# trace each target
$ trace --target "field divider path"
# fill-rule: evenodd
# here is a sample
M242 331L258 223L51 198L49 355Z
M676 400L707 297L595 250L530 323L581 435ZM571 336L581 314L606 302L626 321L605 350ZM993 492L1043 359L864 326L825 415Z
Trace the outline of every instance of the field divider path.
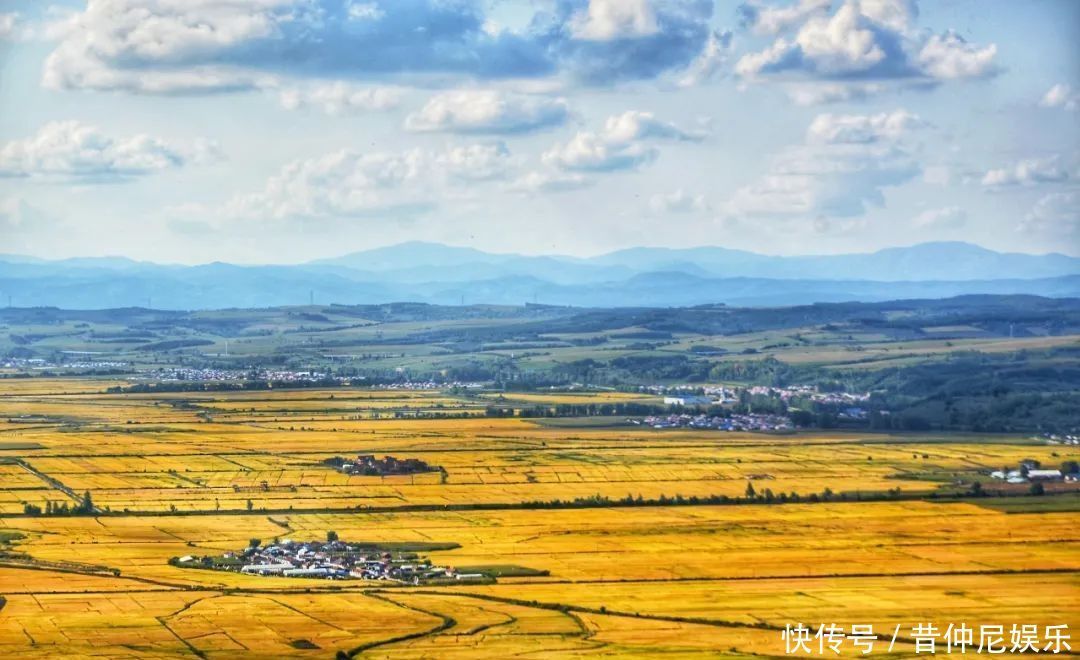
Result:
M70 488L57 479L37 469L21 458L15 457L11 461L24 469L33 474L54 489L59 491L67 496L77 504L82 504L82 497L78 495ZM96 513L101 513L100 509L94 507L93 511Z
M456 620L449 616L436 612L403 604L392 599L381 595L378 591L371 590L363 593L368 596L391 604L404 609L419 612L442 620L439 624L429 629L406 634L383 640L379 640L358 646L347 652L347 657L352 658L369 650L388 645L435 635L452 628L457 625Z

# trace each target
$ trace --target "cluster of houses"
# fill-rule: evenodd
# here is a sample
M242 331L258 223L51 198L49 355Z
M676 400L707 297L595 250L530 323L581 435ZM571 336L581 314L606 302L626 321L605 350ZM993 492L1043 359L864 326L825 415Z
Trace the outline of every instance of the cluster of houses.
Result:
M59 366L42 358L13 358L6 358L0 362L0 368L29 369L43 369Z
M1047 444L1052 445L1061 445L1080 446L1080 435L1071 433L1067 434L1062 434L1050 433L1043 436Z
M363 455L358 455L353 459L347 459L337 456L324 460L323 462L346 474L353 475L373 476L402 475L441 471L440 467L430 465L420 459L412 458L401 459L388 455L378 459L375 455Z
M218 557L204 557L186 556L176 559L173 563L181 567L206 568L238 572L251 575L314 578L337 580L359 579L366 580L385 580L408 584L416 584L445 581L486 581L492 579L484 573L459 573L453 567L433 566L429 560L421 559L414 553L393 553L371 545L350 544L339 540L329 540L325 542L296 542L288 539L264 546L253 546L240 553L226 553Z
M815 386L799 385L783 387L755 386L744 388L722 386L660 385L652 385L639 388L650 393L663 395L665 404L685 407L698 406L723 405L738 402L743 392L752 396L776 397L786 402L796 399L807 399L815 403L842 408L844 412L856 418L866 413L859 405L870 399L870 393L862 393L819 391Z
M1060 469L1044 469L1039 462L1031 459L1024 459L1017 469L1006 469L990 472L990 477L1012 484L1019 484L1041 482L1064 481L1076 482L1079 475L1075 472L1065 472Z
M432 380L418 381L406 380L392 383L384 383L375 385L373 389L390 390L388 391L411 390L420 391L439 390L447 388L472 389L481 389L485 387L485 383L477 382L463 382L459 381L445 382L439 382Z
M790 418L781 415L761 414L734 414L728 417L719 416L674 414L662 416L650 416L639 422L657 429L678 428L710 429L724 431L759 431L784 432L793 430L794 426ZM640 423L635 420L635 424Z
M173 367L144 373L139 379L164 382L179 382L183 381L198 382L237 381L258 380L287 383L313 383L333 380L346 384L353 379L333 377L326 373L310 370L267 370L261 369L249 370Z

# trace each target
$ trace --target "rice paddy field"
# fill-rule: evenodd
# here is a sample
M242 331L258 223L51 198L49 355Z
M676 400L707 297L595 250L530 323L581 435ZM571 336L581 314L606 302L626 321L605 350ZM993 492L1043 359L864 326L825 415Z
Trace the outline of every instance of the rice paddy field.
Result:
M377 391L358 388L169 394L110 394L111 380L33 378L0 382L0 655L21 658L484 658L688 658L785 656L784 626L871 625L880 638L872 656L914 656L913 627L920 624L977 626L1011 624L1080 626L1080 495L1056 483L1041 497L961 497L976 480L993 489L988 473L1030 458L1049 466L1080 459L1080 449L1021 436L835 433L775 435L492 418L475 416L487 406L642 400L639 395L576 392L517 395ZM425 585L270 577L173 566L170 558L237 551L254 539L324 540L330 530L349 542L454 544L425 554L437 566L529 568L531 575L499 577L494 583ZM345 475L323 461L360 454L420 459L438 471L380 476ZM25 506L78 506L88 492L95 510L86 515L26 515ZM745 502L747 487L785 496L785 503ZM839 654L862 655L848 642Z

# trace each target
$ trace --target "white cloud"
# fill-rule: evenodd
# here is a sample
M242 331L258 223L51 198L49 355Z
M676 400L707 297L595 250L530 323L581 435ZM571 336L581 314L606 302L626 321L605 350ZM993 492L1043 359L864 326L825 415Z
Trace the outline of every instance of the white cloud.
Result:
M944 80L985 77L997 71L995 60L997 49L995 44L979 47L968 43L955 32L950 31L940 35L931 35L919 52L917 59L922 71L933 78Z
M192 161L199 162L217 157L217 146L212 142L200 140L189 146L179 146L145 134L116 138L107 135L99 128L75 121L61 121L46 124L33 136L6 144L0 150L0 176L73 178L83 180L112 180L140 176L180 166Z
M773 158L768 172L755 182L737 190L725 206L726 213L735 216L801 216L807 218L855 217L864 214L869 206L884 206L884 189L905 183L919 174L922 169L904 144L908 133L927 125L902 109L878 115L820 115L811 122L804 144L788 148Z
M902 109L898 109L891 112L872 115L850 115L818 114L810 125L807 132L807 141L811 143L827 144L850 143L870 143L885 140L895 140L912 129L927 126L926 122L916 115Z
M668 139L682 141L699 141L705 137L702 133L685 131L674 124L658 120L651 112L633 111L628 111L618 115L611 116L606 120L603 132L604 139L613 142L623 142L646 139Z
M510 172L512 165L511 155L506 145L501 143L486 145L478 144L451 148L435 157L435 162L451 177L466 181L484 181L505 178Z
M658 120L650 112L628 111L622 114L609 117L606 121L603 130L599 132L583 131L578 133L567 143L553 147L543 155L542 159L545 164L566 170L581 171L614 171L635 169L656 159L659 150L650 143L655 140L701 140L703 136L685 131L672 124Z
M743 21L755 34L768 36L776 35L802 23L811 16L825 14L832 4L832 0L799 0L793 4L782 6L771 6L756 0L747 3L740 7L740 12L743 17Z
M649 0L588 0L588 6L573 15L570 21L570 29L573 36L578 39L597 41L608 41L618 39L644 37L656 34L659 30L657 19Z
M860 0L860 9L863 14L875 22L898 32L903 32L909 29L918 15L916 0Z
M1028 186L1043 183L1054 183L1068 180L1069 174L1062 165L1058 156L1052 156L1044 158L1023 159L1012 165L987 171L981 179L982 186L994 188L1019 185Z
M653 195L648 203L652 211L656 213L680 213L703 212L708 211L709 207L706 198L703 194L689 194L684 189L680 188L670 193Z
M441 150L410 149L399 152L361 152L345 149L289 163L266 181L260 191L232 196L220 209L203 210L203 214L234 218L287 220L292 219L414 214L434 208L441 200L456 194L462 184L478 185L511 177L517 170L518 164L504 143L451 146Z
M587 2L558 2L537 10L522 29L499 29L490 15L490 2L435 0L103 0L90 2L52 31L60 40L45 62L43 80L48 87L123 91L158 94L193 94L273 87L282 79L384 80L388 75L442 85L481 80L555 79L606 86L613 81L651 79L684 69L703 53L709 39L712 4L703 0L591 0Z
M420 132L441 131L470 134L511 134L528 132L563 124L569 116L566 99L508 93L494 90L461 90L439 94L428 100L424 107L406 118L405 125L408 130Z
M1071 191L1051 193L1040 198L1021 222L1018 228L1020 231L1057 237L1064 237L1071 240L1080 239L1080 191Z
M425 166L425 155L418 150L396 153L375 153L363 154L347 150L342 150L321 156L292 162L283 167L279 173L269 178L261 191L235 196L224 206L224 215L231 217L254 218L275 218L351 216L392 209L406 203L401 195L394 195L407 184L419 180Z
M845 0L831 16L812 11L792 37L783 36L761 51L745 54L735 65L736 72L745 78L757 80L775 78L790 80L793 76L806 79L831 81L835 84L857 84L861 81L920 79L937 82L965 78L983 78L997 73L996 45L978 46L970 44L952 30L938 34L916 29L912 23L917 14L914 3L907 0Z
M968 217L966 211L955 205L941 208L925 210L913 219L914 226L921 229L956 229L965 225Z
M339 81L287 87L280 90L279 97L282 107L292 110L308 107L316 107L330 115L361 112L390 110L399 107L403 94L403 90L391 87L360 87Z
M62 39L45 61L43 79L44 86L57 89L75 88L110 89L155 93L216 91L257 87L273 79L264 73L214 61L214 55L245 44L278 36L289 0L257 0L251 3L228 2L216 3L209 0L149 3L144 0L114 0L109 2L90 2L84 12L72 14L52 31ZM166 64L159 68L150 64Z
M346 4L348 19L354 21L379 21L385 17L385 12L375 2L359 2L355 0L349 0Z
M692 87L706 82L714 78L727 63L732 48L733 34L729 29L724 31L712 33L703 51L677 79L676 84L681 87Z
M1039 105L1048 108L1062 108L1066 110L1073 111L1080 109L1080 92L1074 91L1069 84L1059 83L1051 87L1044 95L1040 101Z
M635 169L656 159L658 151L655 147L636 142L610 142L602 136L591 132L580 132L565 144L555 146L543 154L542 160L546 164L568 170L587 171L611 171Z

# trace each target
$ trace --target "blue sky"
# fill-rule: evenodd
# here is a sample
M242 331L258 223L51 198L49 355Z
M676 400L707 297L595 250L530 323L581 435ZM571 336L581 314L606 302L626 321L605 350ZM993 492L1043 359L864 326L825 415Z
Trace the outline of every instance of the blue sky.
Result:
M776 254L857 252L934 240L966 240L999 250L1080 254L1080 3L1069 0L1006 1L820 0L717 2L706 0L108 0L50 3L0 1L0 251L47 257L120 255L165 262L291 263L415 239L508 252L588 255L631 246L723 246Z

